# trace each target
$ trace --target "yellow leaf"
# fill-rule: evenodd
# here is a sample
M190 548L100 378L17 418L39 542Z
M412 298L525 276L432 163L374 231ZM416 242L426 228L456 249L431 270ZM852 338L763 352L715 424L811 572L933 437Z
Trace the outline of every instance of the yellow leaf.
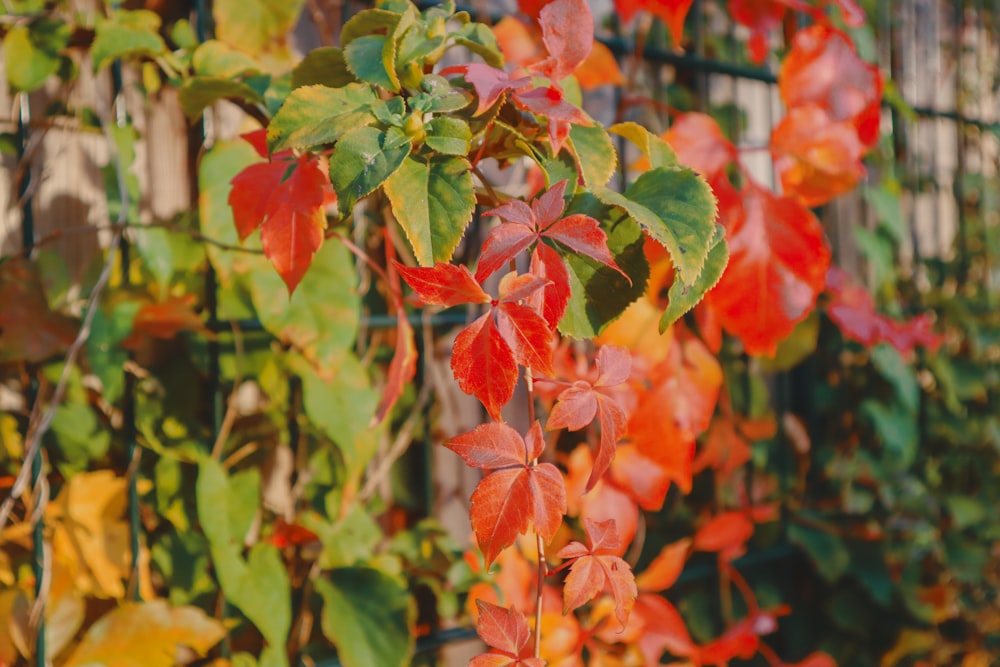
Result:
M127 502L125 478L116 477L109 469L92 472L80 473L72 477L46 512L46 521L52 528L53 558L70 569L76 589L82 594L105 598L123 598L125 593L124 581L128 578L131 559L129 527L123 517Z
M907 629L902 630L894 647L884 655L880 663L880 667L893 667L906 657L927 651L937 643L934 633L928 630Z
M97 664L107 667L132 667L140 664L144 667L172 667L178 663L178 649L185 646L202 656L224 637L225 629L222 623L194 607L170 607L165 600L155 600L148 602L123 604L94 623L63 667L74 667Z

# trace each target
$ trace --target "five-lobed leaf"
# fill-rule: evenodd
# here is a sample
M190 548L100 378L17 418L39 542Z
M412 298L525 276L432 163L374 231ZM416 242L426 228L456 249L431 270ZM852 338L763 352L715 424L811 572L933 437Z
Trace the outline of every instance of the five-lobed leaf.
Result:
M476 626L476 630L482 640L493 650L489 653L478 655L469 663L469 667L515 667L519 665L526 667L541 667L545 664L543 660L532 656L529 641L531 633L527 620L520 611L499 606L483 600L477 599L478 618Z
M557 553L560 558L573 559L564 587L564 613L568 613L592 600L608 587L615 602L615 615L621 626L625 627L638 594L635 579L628 563L614 553L620 547L614 519L601 522L584 519L584 527L591 545L589 548L578 542L572 542Z

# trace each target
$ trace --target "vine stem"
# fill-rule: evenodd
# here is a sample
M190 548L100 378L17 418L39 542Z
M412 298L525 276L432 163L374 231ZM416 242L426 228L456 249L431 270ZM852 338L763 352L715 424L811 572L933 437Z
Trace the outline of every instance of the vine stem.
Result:
M533 652L534 658L540 658L541 648L541 628L543 609L543 590L545 578L548 573L543 539L536 529L537 571L534 648ZM527 409L529 429L534 425L535 419L533 374L531 368L526 367L524 376L527 392ZM538 464L538 457L533 462L534 466Z

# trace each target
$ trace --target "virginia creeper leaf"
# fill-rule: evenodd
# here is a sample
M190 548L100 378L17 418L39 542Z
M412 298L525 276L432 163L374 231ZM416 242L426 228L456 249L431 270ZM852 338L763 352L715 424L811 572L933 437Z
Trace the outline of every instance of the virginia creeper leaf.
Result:
M742 200L726 206L721 219L726 228L730 256L729 264L720 281L707 298L725 328L742 340L748 353L773 355L779 342L789 334L797 323L807 317L823 287L830 254L821 226L815 215L793 198L779 196L751 182L743 189Z
M316 579L316 589L323 598L321 625L324 635L337 646L339 658L346 667L364 667L376 665L391 667L403 667L410 664L414 648L415 604L404 582L380 570L368 567L343 567L334 569Z
M691 112L680 115L664 136L664 140L673 148L679 161L709 179L724 171L728 165L737 159L736 147L724 137L715 119L704 113Z
M339 214L343 217L350 215L357 201L372 192L397 170L411 151L412 145L410 139L397 128L391 127L385 131L370 127L362 127L345 133L337 143L329 160L330 179L337 193Z
M446 444L472 466L495 469L477 485L472 497L471 518L477 542L484 555L488 567L502 550L514 542L518 534L526 533L531 526L546 542L553 538L560 525L566 510L566 495L562 476L552 463L534 463L544 447L544 437L536 421L525 439L510 427L499 423L482 425L473 431L449 440Z
M293 90L272 120L267 131L268 147L272 153L288 148L307 149L333 143L344 134L361 126L368 125L375 121L370 108L378 99L371 87L360 83L350 83L340 88L331 88L321 85L302 86Z
M715 225L716 231L703 267L693 285L687 285L677 276L668 291L668 304L659 322L659 332L663 332L701 301L707 292L713 288L721 278L729 261L729 250L725 240L724 228L720 225Z
M521 665L528 667L542 667L545 663L540 658L533 658L529 641L531 633L528 623L523 614L515 609L509 609L495 605L477 598L476 603L479 612L476 627L477 632L481 638L493 651L474 657L468 667L515 667Z
M584 518L584 525L590 545L589 549L579 542L572 542L557 553L560 558L574 559L565 581L564 594L564 613L568 613L591 600L607 587L610 591L615 602L615 615L624 629L638 593L631 567L615 553L619 546L619 540L613 518L600 523Z
M410 267L394 262L394 266L406 282L418 295L425 305L437 305L448 307L469 303L490 303L490 297L482 288L466 266L439 262L432 267Z
M637 146L652 168L665 167L676 167L678 163L678 158L670 144L663 139L655 135L643 126L633 122L625 122L616 124L608 128L608 132L624 137ZM686 166L697 167L685 161ZM620 157L624 160L624 155Z
M684 538L664 547L660 552L636 578L637 587L641 591L661 592L673 585L682 571L691 547L691 538Z
M500 408L511 400L517 379L517 363L513 352L494 323L493 312L487 312L456 336L452 352L451 367L455 378L464 392L476 396L494 419L500 419Z
M450 259L472 217L475 202L470 163L462 157L432 157L427 161L410 156L385 182L384 190L390 201L394 215L404 230L419 264L427 266Z
M541 29L543 42L549 54L548 58L532 66L532 70L548 77L554 81L559 81L570 75L589 55L593 44L594 22L588 2L584 0L553 0L542 8L538 18Z
M163 54L166 50L166 46L159 34L161 23L160 16L154 12L146 9L130 10L117 9L112 11L110 18L106 19L101 18L96 23L94 40L90 50L95 72L117 59L138 56L154 57Z

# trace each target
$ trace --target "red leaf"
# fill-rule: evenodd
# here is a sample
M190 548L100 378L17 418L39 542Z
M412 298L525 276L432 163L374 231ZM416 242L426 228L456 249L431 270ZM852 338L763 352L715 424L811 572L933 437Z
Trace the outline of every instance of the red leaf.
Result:
M605 479L626 493L644 509L651 511L659 510L662 506L670 485L670 478L664 470L639 452L634 445L625 443L616 447L614 460Z
M193 309L197 297L189 294L178 297L169 297L163 301L145 304L139 308L133 319L132 332L121 344L127 349L136 349L141 343L143 336L164 339L172 339L182 331L195 332L207 337L215 336L205 325L202 319Z
M748 353L773 355L779 343L812 311L817 296L823 286L830 255L821 225L815 215L795 199L779 196L749 181L742 193L742 200L720 210L729 246L730 258L727 268L717 286L709 292L707 299L719 316L722 327L741 338Z
M593 43L594 23L589 4L586 0L554 0L543 7L539 15L539 22L542 32L542 40L549 54L548 58L532 66L532 70L550 78L553 82L558 82L574 72L578 66L584 62L590 53Z
M478 634L495 652L478 655L469 663L469 667L502 667L522 665L529 667L542 667L544 662L531 656L529 642L531 632L526 618L519 611L498 606L482 600L475 600L479 611L476 629Z
M680 657L688 657L694 655L697 649L680 614L670 602L661 596L646 593L638 596L633 614L639 614L645 626L638 640L638 646L644 657L647 665L658 665L665 649Z
M710 179L725 170L727 166L737 158L736 147L724 137L716 121L705 113L692 112L680 115L663 137L675 151L680 162Z
M233 178L229 201L240 238L244 239L257 228L260 228L264 252L292 293L311 263L313 256L323 242L323 232L326 222L324 210L331 187L328 176L320 166L320 159L304 154L296 161L275 159L271 162L251 165Z
M615 6L623 22L628 22L639 11L647 11L660 18L669 29L674 44L679 46L682 42L684 22L694 0L615 0Z
M736 429L736 425L731 417L720 416L714 420L703 445L693 462L693 470L695 474L709 467L715 470L723 477L727 477L735 471L739 469L750 460L752 452L749 443Z
M518 275L513 273L509 273L501 279L498 290L498 304L513 303L530 299L546 285L546 281L530 273Z
M578 253L591 258L617 271L631 282L630 278L614 261L607 244L607 235L600 226L599 222L592 217L580 214L576 214L560 219L544 230L542 236L558 241Z
M621 86L626 81L616 58L610 49L602 43L595 42L589 56L576 70L574 74L581 88L585 90L590 90L603 85Z
M438 305L450 307L466 303L489 303L491 298L480 286L466 266L439 262L433 267L417 267L411 268L394 261L393 264L407 283L418 295L425 305Z
M475 276L477 281L483 281L490 275L502 267L537 240L538 234L530 228L522 224L512 223L502 223L491 230L482 247Z
M545 320L531 307L509 302L501 302L497 308L497 322L500 333L510 346L518 363L544 376L554 375L552 364L552 348L551 343L553 334Z
M840 31L827 25L814 25L797 32L791 50L785 59L778 78L779 87L782 97L789 108L813 104L826 109L834 120L851 122L857 129L859 138L865 145L872 145L878 138L881 99L884 85L881 73L877 67L862 61L849 37Z
M72 343L77 334L77 327L75 321L50 309L43 284L43 280L38 267L23 256L6 254L0 262L0 343L0 364L22 360L31 363L39 363L55 355L63 353Z
M555 329L565 312L570 298L569 275L562 258L552 248L540 242L532 253L530 271L533 275L550 282L540 291L535 293L527 303L540 312L551 329Z
M768 36L781 27L787 8L786 0L729 0L729 12L734 21L749 28L751 33L749 44L749 50L752 62L759 64L765 60L769 51Z
M475 115L480 115L493 106L506 91L515 90L530 85L530 78L524 77L512 79L508 72L481 63L466 64L448 67L441 71L441 75L461 74L467 82L473 85L479 100Z
M716 515L698 530L693 539L693 549L699 551L719 552L726 558L736 555L744 550L746 541L751 537L754 531L754 525L743 511L730 511Z
M933 320L926 314L918 316L908 321L896 321L876 312L874 300L867 290L853 281L847 273L838 267L832 265L828 272L826 289L832 297L826 307L827 314L841 330L844 336L868 346L873 346L881 342L886 342L895 347L901 355L909 355L918 344L935 351L945 338L933 333Z
M595 522L585 518L584 525L591 547L587 548L579 542L572 542L557 553L560 558L575 559L565 580L564 595L564 613L568 613L591 600L608 587L616 604L616 617L624 629L637 595L637 589L630 565L614 553L620 546L614 520Z
M573 431L586 427L596 416L600 417L601 437L593 467L586 489L590 491L611 465L618 440L623 436L627 425L627 414L614 397L602 392L599 388L619 385L627 380L631 366L631 357L625 349L606 345L601 347L598 358L598 379L594 384L579 380L560 394L547 423L547 430L566 428Z
M273 531L266 541L269 542L279 548L283 548L294 545L296 546L301 545L319 543L319 538L313 532L295 523L289 523L279 517L275 524Z
M483 315L456 336L452 351L451 366L454 376L465 393L475 395L483 404L492 418L500 420L500 408L511 399L517 380L517 364L514 354L496 326L492 311Z
M378 425L392 409L406 385L415 376L417 356L413 330L402 302L399 274L396 266L393 262L395 254L394 248L386 230L386 250L388 286L392 300L395 305L397 321L395 350L388 371L382 395L372 420L372 426Z
M801 661L787 664L786 667L837 667L836 661L829 655L823 652L814 652Z
M772 132L771 145L775 167L780 177L783 191L800 199L804 205L811 208L823 205L839 195L852 190L867 173L861 161L866 151L858 138L856 129L846 121L835 122L820 106L794 107Z
M640 591L661 592L672 586L682 571L691 547L691 539L685 538L664 547L658 555L635 580Z
M470 515L477 542L482 550L488 567L503 549L513 543L517 536L527 532L531 526L545 541L550 541L558 529L566 510L565 488L562 477L557 468L551 464L519 461L489 474L477 486L472 495ZM479 429L465 436L456 449L450 440L448 446L473 461L482 461L490 464L517 455L510 449L515 446L510 432L490 432L494 437L490 445L478 450L467 442ZM536 421L529 435L530 443L520 442L520 452L540 454L543 441L540 427ZM488 447L505 448L505 452L496 452Z
M588 126L593 124L592 120L577 107L565 100L562 89L555 85L538 88L525 92L516 91L513 97L515 104L522 109L533 113L547 120L550 145L555 153L558 153L569 134L570 124L576 124Z
M445 443L447 447L458 454L468 466L489 470L527 465L541 454L544 443L541 439L531 438L532 442L528 444L515 429L503 423L494 422L480 425L473 430L450 439Z

